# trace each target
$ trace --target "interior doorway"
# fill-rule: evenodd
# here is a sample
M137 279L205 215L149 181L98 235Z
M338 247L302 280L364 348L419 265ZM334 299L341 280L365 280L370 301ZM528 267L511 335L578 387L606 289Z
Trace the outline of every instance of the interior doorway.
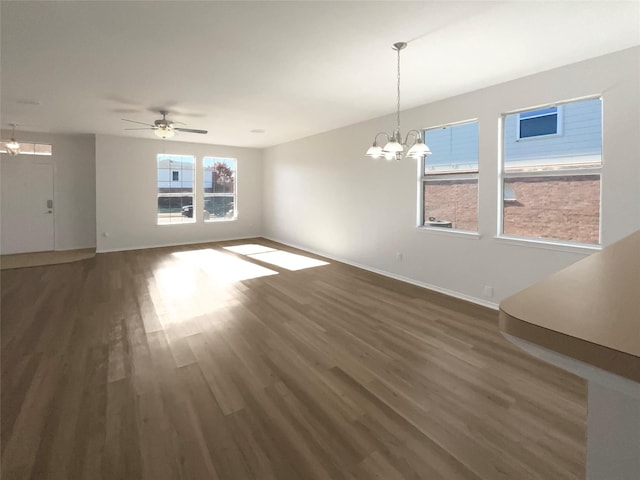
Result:
M37 163L34 158L24 155L12 157L3 154L1 169L1 239L0 249L2 254L11 254L55 250L54 226L54 169L52 163Z

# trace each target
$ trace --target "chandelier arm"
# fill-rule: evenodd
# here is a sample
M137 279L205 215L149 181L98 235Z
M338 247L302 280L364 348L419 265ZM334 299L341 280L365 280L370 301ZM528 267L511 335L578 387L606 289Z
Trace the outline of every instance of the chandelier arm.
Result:
M416 129L415 129L408 131L405 138L404 145L408 145L409 143L410 136L413 136L413 143L415 144L417 140L422 140L422 135L420 131Z
M373 146L378 145L378 138L380 135L384 135L386 139L387 143L389 140L389 134L386 132L377 132L373 138Z
M385 136L387 141L389 141L390 137L389 137L388 133L384 132L378 132L374 137L374 143L377 143L377 139L380 135L384 135Z

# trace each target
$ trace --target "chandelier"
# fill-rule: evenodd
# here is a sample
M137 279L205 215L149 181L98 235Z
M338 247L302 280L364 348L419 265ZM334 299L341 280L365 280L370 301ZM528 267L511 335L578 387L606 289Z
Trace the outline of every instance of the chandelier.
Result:
M422 133L418 130L410 130L403 141L400 129L400 51L404 49L408 44L404 42L394 43L392 47L397 53L397 96L396 127L391 135L381 132L375 135L372 146L367 150L366 155L375 158L383 157L389 160L400 160L407 147L408 149L404 157L419 159L431 154L430 150L423 140ZM386 139L385 147L380 147L377 142L380 135L383 135Z
M5 147L7 151L8 154L14 156L19 154L20 152L20 145L15 139L15 130L16 124L13 123L9 125L13 126L12 127L12 134L10 142L5 143Z

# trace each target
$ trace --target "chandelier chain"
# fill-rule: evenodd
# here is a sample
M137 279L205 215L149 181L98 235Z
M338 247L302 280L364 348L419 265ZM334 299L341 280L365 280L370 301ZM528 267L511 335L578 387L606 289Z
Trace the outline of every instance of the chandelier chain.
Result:
M397 54L397 127L399 131L400 125L400 50L398 47Z

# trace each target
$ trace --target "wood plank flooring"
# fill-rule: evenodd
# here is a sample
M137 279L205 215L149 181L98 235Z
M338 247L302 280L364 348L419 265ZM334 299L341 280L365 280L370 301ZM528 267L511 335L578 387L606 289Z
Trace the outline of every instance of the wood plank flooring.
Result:
M328 264L294 271L224 249L230 245L257 244L315 259L320 258L262 239L101 254L77 263L2 271L2 479L283 480L459 479L463 480L584 479L586 387L583 381L532 358L509 344L497 331L497 312L329 260Z

